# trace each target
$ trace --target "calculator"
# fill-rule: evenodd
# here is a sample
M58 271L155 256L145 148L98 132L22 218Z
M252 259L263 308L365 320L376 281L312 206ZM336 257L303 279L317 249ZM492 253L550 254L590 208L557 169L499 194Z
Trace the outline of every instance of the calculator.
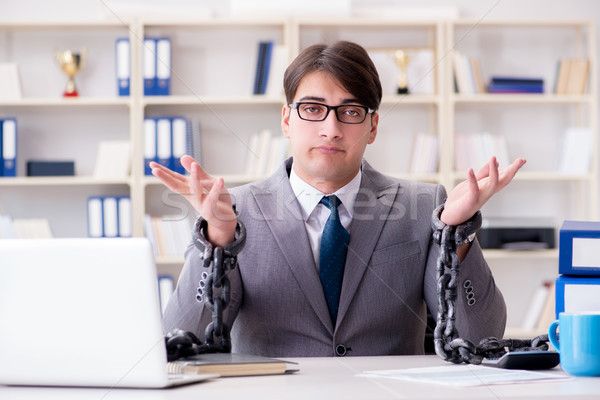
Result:
M555 351L515 351L511 352L507 352L499 358L483 359L481 365L500 368L509 369L540 370L545 369L551 369L557 366L560 362L559 353Z

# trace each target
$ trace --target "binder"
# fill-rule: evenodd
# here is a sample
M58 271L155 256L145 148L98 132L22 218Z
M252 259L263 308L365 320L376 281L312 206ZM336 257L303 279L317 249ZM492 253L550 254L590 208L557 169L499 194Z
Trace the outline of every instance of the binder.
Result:
M16 177L17 149L17 126L15 118L8 118L6 119L0 120L2 126L1 130L2 154L1 158L2 162L2 176L7 177Z
M556 318L560 312L575 312L596 311L600 310L600 276L569 276L561 275L556 280Z
M94 238L98 238L103 236L103 212L102 197L96 196L92 196L88 198L87 205L88 229L88 236Z
M260 86L260 94L266 94L268 80L270 72L274 42L272 41L266 41L265 44L265 48L263 66L261 73Z
M258 53L256 65L254 85L253 90L253 94L258 95L256 94L261 94L262 82L261 82L263 75L266 48L267 46L266 42L261 41L258 45Z
M131 74L130 55L130 43L128 38L120 38L116 40L116 71L118 90L118 96L130 96L130 78Z
M180 158L189 152L188 145L189 132L188 121L182 117L172 117L172 146L171 169L181 174L185 174L186 172L185 168L181 165Z
M157 38L156 41L156 95L170 95L171 73L171 40L168 38Z
M157 162L166 167L170 167L171 165L172 146L171 145L171 122L170 118L164 117L158 117L156 124L156 132L157 154Z
M4 171L3 173L4 167L3 148L3 121L4 120L0 119L0 177L4 177Z
M144 38L144 44L142 57L143 69L144 96L156 95L156 89L156 43L155 39L151 38Z
M117 199L114 197L104 197L102 202L103 206L102 208L103 212L103 237L118 237L118 216Z
M597 249L600 249L600 222L596 221L567 221L563 222L559 234L559 273L567 275L600 275L600 254Z
M149 176L152 175L151 169L149 165L150 162L153 161L157 162L157 154L156 131L156 119L148 117L144 119L144 173Z
M128 196L121 196L117 198L118 232L118 237L132 237L132 221L131 198Z

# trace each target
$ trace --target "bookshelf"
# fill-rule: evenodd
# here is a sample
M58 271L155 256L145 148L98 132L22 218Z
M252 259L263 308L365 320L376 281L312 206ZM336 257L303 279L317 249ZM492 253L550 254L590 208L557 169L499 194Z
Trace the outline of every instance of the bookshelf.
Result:
M331 18L285 18L170 20L136 20L123 23L58 21L35 23L26 22L0 23L0 60L19 64L23 97L15 100L0 100L0 118L17 117L19 137L17 178L0 178L0 213L20 217L48 218L55 237L86 237L86 200L88 196L131 195L134 236L144 236L144 216L180 215L192 217L194 210L143 171L143 124L146 117L184 115L192 124L192 131L199 139L201 164L212 174L223 176L228 187L254 181L245 171L250 136L265 128L278 135L283 96L252 95L258 41L269 40L288 47L289 59L311 43L354 40L379 56L401 48L416 56L424 51L434 55L426 77L430 91L399 96L388 79L393 69L380 71L385 78L379 134L375 143L367 148L366 157L380 171L399 177L444 184L449 190L467 175L455 169L455 133L489 132L506 136L512 158L523 155L529 161L509 188L492 199L483 211L488 216L554 216L557 229L563 219L597 219L598 200L597 74L590 74L586 92L579 94L553 94L558 61L565 57L589 59L591 72L596 70L595 26L589 21L488 20L416 21L368 18ZM556 273L557 250L520 252L484 251L508 302L511 327L518 328L525 299L521 292ZM455 50L477 59L485 82L493 75L508 74L544 77L545 94L454 93L453 54ZM142 84L142 38L147 36L172 38L171 96L144 96ZM589 173L571 174L556 171L561 134L570 126L588 127L594 133ZM120 179L98 179L91 176L99 142L103 140L128 140L132 145L130 177ZM67 79L53 59L53 49L79 49L86 46L89 60L75 79L81 93L79 98L66 99L61 96ZM436 134L440 144L437 171L410 173L409 164L414 136L419 133ZM25 162L30 159L75 159L76 177L39 178L24 177ZM115 39L129 37L131 45L131 96L118 98L115 73ZM183 257L158 257L159 272L178 275ZM528 287L512 288L513 275L523 268L532 272ZM537 277L538 266L543 272Z
M592 66L596 64L595 30L593 24L587 21L556 21L458 20L447 24L446 45L451 58L456 51L479 61L483 82L488 82L492 76L520 76L544 78L545 94L523 94L455 93L452 80L446 81L448 115L447 142L451 148L455 143L454 134L468 132L488 132L506 137L512 158L520 155L529 161L507 190L484 206L484 216L534 216L552 218L557 231L563 219L597 219L598 201L597 83L595 74L590 74L586 91L579 94L557 94L558 66L562 58L587 58ZM505 294L509 316L507 336L530 337L543 333L540 329L522 330L522 324L526 317L528 304L537 288L557 276L558 249L540 251L512 252L488 249L484 253L494 273L498 285ZM558 170L558 161L561 155L561 136L571 126L590 128L594 138L590 151L590 167L587 173L565 173ZM447 162L447 187L465 178L465 172L454 170L454 162ZM447 76L454 74L454 64L446 63ZM453 150L447 148L450 160L455 155Z

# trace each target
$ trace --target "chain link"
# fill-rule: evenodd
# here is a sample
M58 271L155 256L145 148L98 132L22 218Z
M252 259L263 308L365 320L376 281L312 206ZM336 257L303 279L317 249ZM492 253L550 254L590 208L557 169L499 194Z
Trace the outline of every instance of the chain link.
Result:
M203 353L231 353L231 344L230 329L223 319L223 314L230 302L231 290L231 284L227 273L236 268L237 264L237 255L245 245L246 232L244 226L239 221L236 230L236 241L225 248L213 246L206 238L205 234L206 222L203 218L199 218L194 228L194 235L193 242L200 251L200 257L203 262L203 266L211 272L202 272L197 291L196 300L204 304L212 312L212 319L205 329L205 344L192 333L181 330L175 330L169 333L166 338L168 361Z
M472 219L457 227L443 224L439 219L443 205L434 210L432 221L434 231L433 236L434 242L440 246L440 252L436 266L438 309L434 334L434 346L436 354L446 361L458 364L463 362L473 364L480 364L483 358L497 358L509 351L548 351L548 335L541 335L529 340L506 339L502 340L492 337L481 340L477 346L465 339L460 338L458 331L455 325L457 292L459 277L459 262L456 247L466 243L466 238L481 226L481 216L479 212Z

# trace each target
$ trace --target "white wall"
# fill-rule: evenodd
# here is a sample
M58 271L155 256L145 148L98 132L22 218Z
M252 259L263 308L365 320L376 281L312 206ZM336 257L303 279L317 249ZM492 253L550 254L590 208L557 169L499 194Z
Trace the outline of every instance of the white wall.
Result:
M443 8L454 7L460 11L461 16L489 18L557 18L590 19L600 22L600 2L592 0L454 0L350 0L353 6L373 9L392 6L412 8L443 7ZM202 7L212 10L215 16L227 16L229 12L229 0L54 0L50 1L44 0L0 0L0 21L23 20L78 19L92 20L101 18L104 14L107 7L123 10L126 5L136 4L147 10L157 7L167 6L171 9L195 9ZM279 0L277 4L284 4L287 0Z

